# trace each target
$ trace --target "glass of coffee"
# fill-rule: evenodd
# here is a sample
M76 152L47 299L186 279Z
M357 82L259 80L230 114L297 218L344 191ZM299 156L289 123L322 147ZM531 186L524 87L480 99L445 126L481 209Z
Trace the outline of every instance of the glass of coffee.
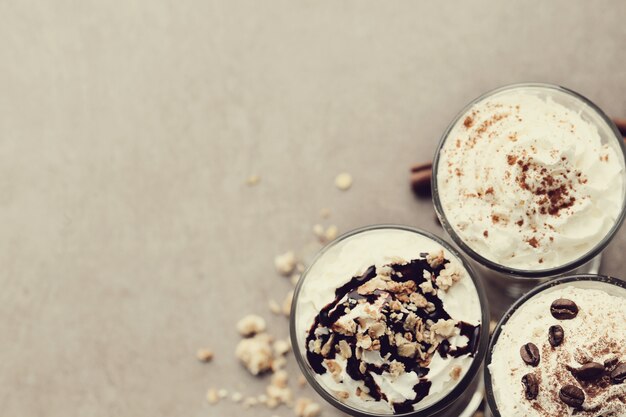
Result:
M434 159L432 184L434 205L441 224L459 248L472 258L480 275L486 278L495 293L509 296L498 298L504 308L523 293L542 281L567 274L598 271L601 252L611 240L623 222L626 204L626 178L624 144L621 136L612 122L597 106L580 94L559 86L546 84L517 84L500 88L482 95L462 110L443 135Z
M486 359L485 380L488 403L494 417L526 416L532 417L577 415L581 417L626 416L626 282L615 278L597 275L575 275L555 279L536 288L517 301L498 323L490 343Z
M327 401L341 411L357 417L471 415L482 398L480 371L488 340L489 314L484 287L471 268L455 250L440 239L428 233L405 226L380 225L362 228L344 235L323 248L303 275L296 288L292 308L290 330L295 356L310 385Z

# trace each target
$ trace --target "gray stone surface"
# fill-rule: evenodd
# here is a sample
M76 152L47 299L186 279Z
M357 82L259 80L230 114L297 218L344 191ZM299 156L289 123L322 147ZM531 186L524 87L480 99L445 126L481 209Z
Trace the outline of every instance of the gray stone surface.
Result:
M233 325L244 313L259 312L268 318L272 334L287 336L286 320L269 315L267 298L281 299L291 284L275 275L272 262L278 252L305 247L322 206L333 210L327 224L337 224L341 231L373 223L390 222L414 225L439 233L430 202L415 200L407 186L407 168L411 163L430 159L440 134L461 106L483 91L507 83L536 80L559 83L587 95L612 115L626 116L625 1L428 2L310 1L26 1L0 1L0 391L0 409L5 416L289 416L291 410L246 410L228 403L212 408L203 400L208 386L259 394L267 381L250 378L236 362L233 352L238 339ZM622 231L606 252L603 271L624 276L626 238ZM333 188L333 177L342 170L352 173L355 185L346 193ZM195 349L210 345L217 354L213 364L196 363ZM243 183L252 172L262 176L260 185L250 188Z

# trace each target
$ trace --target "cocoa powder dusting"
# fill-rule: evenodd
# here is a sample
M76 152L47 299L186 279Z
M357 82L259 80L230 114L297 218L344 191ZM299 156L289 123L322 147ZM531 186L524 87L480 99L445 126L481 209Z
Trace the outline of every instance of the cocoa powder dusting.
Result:
M534 162L532 158L528 158L528 160L516 159L516 162L519 168L519 175L515 178L518 184L522 189L527 190L537 196L536 203L540 214L545 215L558 216L560 211L568 208L574 205L576 198L570 195L570 190L574 190L573 181L565 174L554 175L544 167ZM513 161L514 155L513 158L509 158L509 162ZM579 172L574 175L580 177ZM567 173L572 172L568 168Z
M531 246L534 248L540 247L539 246L539 241L535 238L537 237L532 237L532 238L527 240L526 242Z

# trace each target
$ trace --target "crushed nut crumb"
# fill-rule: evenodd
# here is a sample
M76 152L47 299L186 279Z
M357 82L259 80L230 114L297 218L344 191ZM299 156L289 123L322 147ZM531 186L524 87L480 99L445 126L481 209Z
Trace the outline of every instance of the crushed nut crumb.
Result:
M255 174L253 174L249 176L246 181L246 184L250 186L254 186L258 184L260 181L260 176Z
M208 402L208 403L213 405L218 403L219 401L219 396L217 390L213 388L210 388L207 392L206 398Z
M343 191L348 190L351 186L353 181L351 175L347 173L340 173L335 179L335 184L337 188Z
M274 264L276 269L281 275L288 276L293 272L295 268L297 263L297 259L293 251L289 251L285 253L277 256L276 256L274 260Z
M210 349L202 348L197 350L196 356L199 361L204 362L209 362L214 358L214 354Z
M257 315L251 314L246 316L239 320L237 324L237 329L240 334L245 337L251 336L255 334L263 332L266 328L266 324L264 319Z
M240 341L236 349L235 354L236 356L248 370L252 375L257 375L271 369L273 360L272 349L272 337L265 333L260 333L250 338L244 339Z

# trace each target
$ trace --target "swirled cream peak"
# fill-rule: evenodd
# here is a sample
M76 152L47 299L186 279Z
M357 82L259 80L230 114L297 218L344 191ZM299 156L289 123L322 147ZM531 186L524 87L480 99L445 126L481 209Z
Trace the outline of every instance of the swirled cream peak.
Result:
M441 150L437 172L437 188L444 214L453 229L468 246L485 258L511 268L537 270L560 266L583 256L605 237L619 217L624 197L624 157L617 143L603 144L597 128L610 129L606 124L602 126L587 121L581 114L558 103L550 97L545 98L530 90L513 89L501 92L479 101L468 110L451 130Z
M347 405L356 409L383 414L394 414L423 409L439 401L455 387L467 373L473 361L480 337L481 315L478 294L471 278L459 260L433 240L412 231L396 229L378 229L355 234L331 246L313 264L305 277L297 299L295 319L299 350L305 357L320 386Z

